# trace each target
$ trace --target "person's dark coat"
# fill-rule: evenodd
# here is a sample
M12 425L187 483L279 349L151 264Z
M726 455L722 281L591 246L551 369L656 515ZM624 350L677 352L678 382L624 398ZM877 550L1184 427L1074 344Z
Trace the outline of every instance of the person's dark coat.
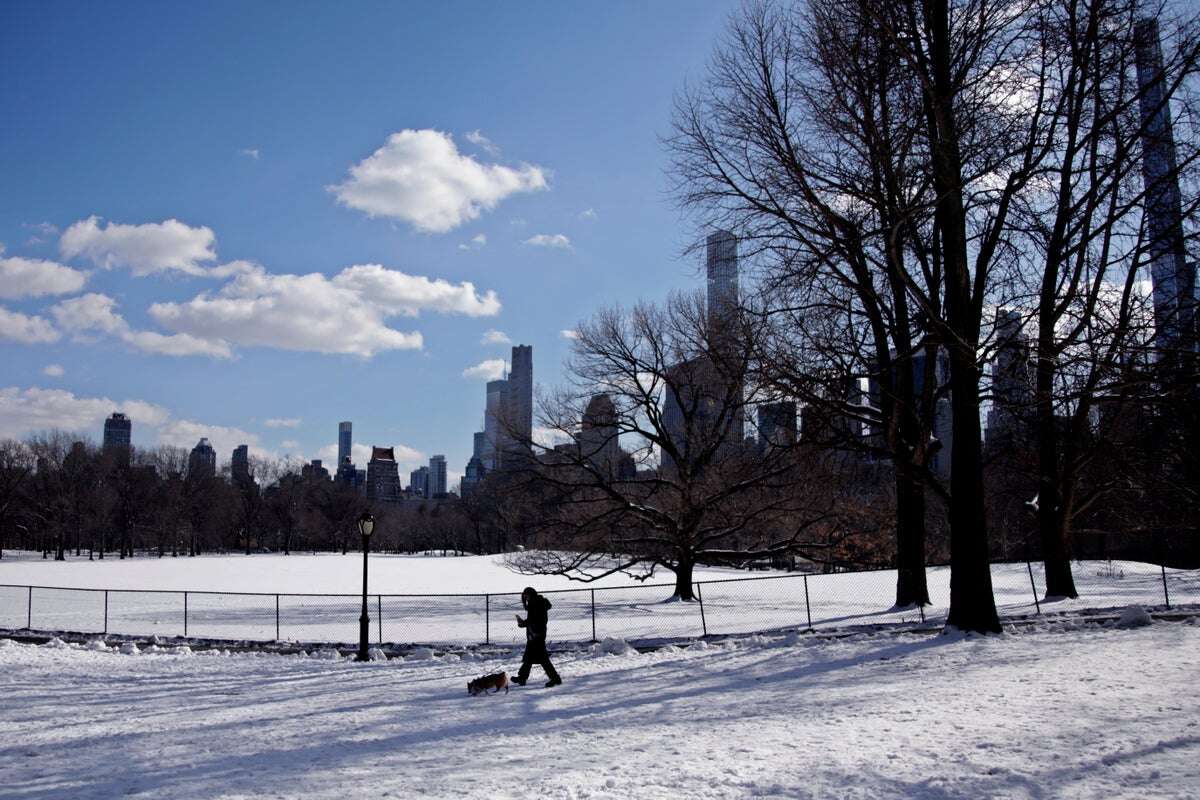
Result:
M538 639L544 641L547 637L548 611L552 606L551 602L542 595L534 593L526 598L527 602L527 618L522 622L518 622L519 626L525 628L527 641Z

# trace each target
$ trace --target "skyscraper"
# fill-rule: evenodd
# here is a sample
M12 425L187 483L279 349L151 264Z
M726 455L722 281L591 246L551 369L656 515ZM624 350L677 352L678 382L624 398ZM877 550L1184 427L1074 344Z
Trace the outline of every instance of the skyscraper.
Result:
M352 422L348 421L343 421L339 423L338 436L338 450L337 467L340 471L341 466L346 460L352 456Z
M115 412L105 421L103 436L103 451L116 457L128 459L131 447L131 420L123 413Z
M760 452L767 452L772 448L785 448L794 445L797 440L797 406L795 402L781 401L760 405L758 411L758 448Z
M447 494L447 468L445 456L440 454L431 456L429 463L429 475L426 496L431 498Z
M508 386L506 416L510 422L507 433L509 443L505 453L517 458L530 452L530 444L532 436L533 404L533 367L532 346L524 345L517 345L512 348L511 357L511 370L508 380Z
M500 464L500 455L503 446L502 435L505 423L505 411L507 406L508 380L490 380L486 385L486 397L484 435L484 452L481 457L485 466L489 471L498 469Z
M430 468L427 466L422 466L410 472L410 481L408 489L412 495L426 498L430 496Z
M368 463L366 478L366 493L368 498L379 501L392 502L399 500L400 494L400 481L393 448L372 447L372 457Z
M615 477L620 459L619 432L616 408L610 396L605 393L599 393L591 398L582 417L579 440L580 454L582 458L588 460L600 474L608 478Z
M1014 310L999 308L996 313L996 355L992 365L992 385L993 403L987 417L986 439L990 444L1018 435L1023 422L1030 414L1033 399L1032 350L1030 340L1022 331L1022 316Z
M735 323L738 304L738 251L736 238L731 232L718 230L708 236L706 242L706 307L709 330L709 347L721 354L718 359L705 354L672 366L668 371L668 389L664 394L662 415L665 432L682 448L689 433L703 433L703 438L720 437L720 450L741 446L744 440L745 420L742 404L743 386L734 384L738 361ZM663 454L663 467L672 468L669 454ZM725 429L717 430L717 420L727 420Z
M737 239L731 232L719 230L710 234L706 241L707 309L710 325L716 325L720 321L730 318L738 306L739 298L738 282L739 276Z
M1163 60L1157 20L1148 17L1137 21L1134 31L1143 147L1142 169L1146 193L1145 219L1149 237L1149 260L1152 279L1155 326L1155 346L1160 360L1166 360L1169 369L1184 367L1194 360L1197 343L1196 316L1196 267L1187 263L1178 170L1170 106L1166 99L1166 82L1163 71Z
M207 438L201 438L196 446L190 451L188 466L188 478L199 478L216 476L216 453Z
M233 452L231 462L231 475L234 485L241 487L246 487L253 483L250 473L248 455L248 446L245 444L240 444Z

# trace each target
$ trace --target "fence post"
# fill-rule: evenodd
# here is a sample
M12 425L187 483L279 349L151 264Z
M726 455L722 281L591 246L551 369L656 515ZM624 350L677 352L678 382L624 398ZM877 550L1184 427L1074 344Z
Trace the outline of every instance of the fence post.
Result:
M1034 581L1034 575L1033 577L1031 562L1027 560L1027 567L1031 584L1031 587L1036 610L1038 615L1040 615L1040 602L1038 601L1036 585Z
M275 641L279 641L280 637L280 598L279 594L275 594L275 630L276 632Z
M490 594L485 594L485 644L490 644Z
M185 638L188 636L188 592L183 592L184 608L184 621L183 634Z
M697 582L695 586L700 606L703 636L707 636L707 630L703 598L701 588L701 584Z
M381 647L383 642L382 631L382 612L381 595L377 595L377 609L378 631L378 642Z
M811 609L809 597L808 580L808 575L804 573L803 579L808 629L812 631Z
M32 630L32 598L33 588L31 585L28 589L27 614L27 623L26 630Z
M1170 605L1169 595L1167 581L1167 577L1165 571L1165 564L1160 565L1162 572L1162 578L1166 607L1169 611Z
M595 589L591 589L591 611L592 633L592 641L593 643L598 641L596 633L595 595Z
M104 590L104 620L103 633L107 635L108 620L108 616L109 594L108 590Z

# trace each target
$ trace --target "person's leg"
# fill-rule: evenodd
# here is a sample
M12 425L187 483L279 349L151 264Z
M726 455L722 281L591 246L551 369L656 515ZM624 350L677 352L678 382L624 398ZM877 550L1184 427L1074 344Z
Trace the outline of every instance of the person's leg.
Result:
M525 684L529 676L534 660L532 656L535 655L531 651L531 647L527 644L517 676L512 682L521 685Z
M548 679L547 687L561 684L562 680L553 665L547 652L544 652L541 664L545 672Z

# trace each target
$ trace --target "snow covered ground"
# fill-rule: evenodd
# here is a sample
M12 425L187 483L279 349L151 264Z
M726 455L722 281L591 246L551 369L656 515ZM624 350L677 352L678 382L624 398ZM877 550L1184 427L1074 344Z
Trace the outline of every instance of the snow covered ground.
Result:
M746 633L800 627L826 628L881 623L919 622L916 608L893 609L895 571L809 575L706 569L696 571L704 604L668 602L673 584L638 585L624 576L612 576L587 588L558 576L525 576L508 571L499 555L450 558L377 555L371 559L370 605L372 637L379 642L468 643L516 643L523 637L512 616L521 611L518 591L528 583L553 594L551 637L557 641L584 641L608 637L639 639ZM362 601L354 592L361 584L361 559L355 555L267 555L57 562L7 555L0 565L0 595L0 628L174 636L187 635L202 638L312 642L356 642ZM1074 568L1080 599L1041 604L1042 612L1165 604L1163 571L1155 565L1131 562L1080 562ZM1032 580L1025 564L993 565L994 593L1004 617L1036 613L1034 585L1044 594L1041 566L1034 565ZM1200 603L1200 571L1167 570L1165 577L1172 605ZM923 611L933 624L945 618L949 597L949 569L932 567L928 573L932 604ZM343 596L305 596L299 593L339 593Z
M754 637L643 654L578 651L556 656L566 682L560 689L516 688L508 695L468 698L464 686L469 677L517 665L516 655L484 661L439 657L362 664L309 656L142 653L0 642L0 796L25 800L56 798L438 798L729 798L1193 798L1200 794L1200 696L1194 691L1200 652L1200 625L1191 620L1129 629L1071 622L1045 623L990 637L866 633L838 640L808 636Z

